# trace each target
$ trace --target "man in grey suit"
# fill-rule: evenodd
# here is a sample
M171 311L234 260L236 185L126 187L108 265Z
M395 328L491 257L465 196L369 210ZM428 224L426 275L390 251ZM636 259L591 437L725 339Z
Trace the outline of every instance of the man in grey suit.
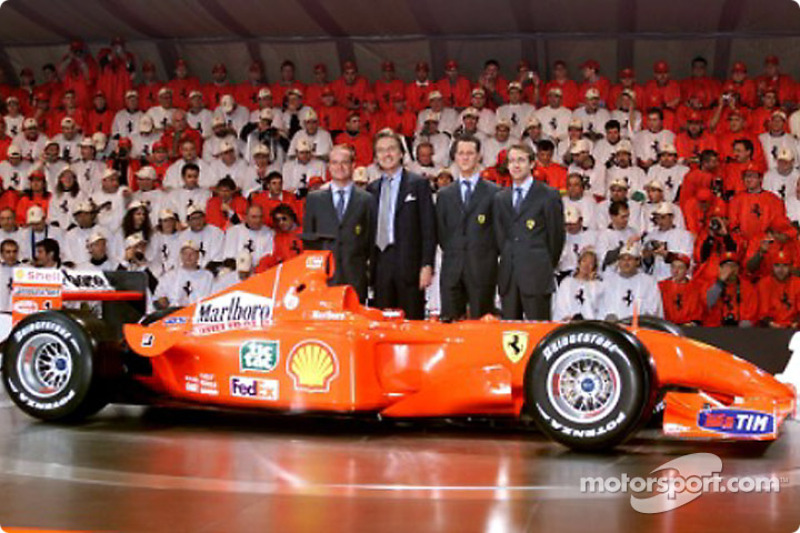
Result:
M494 298L497 279L498 253L497 243L493 227L493 203L499 187L488 181L481 179L479 174L480 140L472 136L465 136L456 139L452 149L458 173L458 179L438 192L436 207L438 236L442 252L442 264L440 274L441 316L443 321L457 320L467 315L471 318L478 318L494 311Z
M368 282L368 262L373 245L372 195L353 185L352 178L354 163L354 153L348 145L335 145L330 152L328 166L332 179L330 188L312 192L307 196L304 216L303 231L307 234L316 234L321 237L306 246L310 249L333 250L335 261L335 271L331 284L353 286L357 292L362 303L366 301Z
M555 288L554 270L561 255L565 239L563 205L559 194L556 190L541 182L532 178L533 151L528 145L515 145L508 149L508 167L513 182L511 187L500 191L494 198L494 227L500 254L498 281L503 319L514 319L548 320L550 316L550 300Z

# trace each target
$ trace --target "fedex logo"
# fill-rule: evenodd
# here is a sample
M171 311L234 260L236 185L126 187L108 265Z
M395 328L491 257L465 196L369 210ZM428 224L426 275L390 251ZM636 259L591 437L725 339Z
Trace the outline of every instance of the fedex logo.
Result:
M229 391L231 396L235 397L248 398L266 401L277 401L279 397L279 381L272 379L266 379L237 376L230 377L230 386Z
M761 435L774 433L775 429L774 415L753 411L730 409L711 409L698 413L698 426L703 429L737 435Z

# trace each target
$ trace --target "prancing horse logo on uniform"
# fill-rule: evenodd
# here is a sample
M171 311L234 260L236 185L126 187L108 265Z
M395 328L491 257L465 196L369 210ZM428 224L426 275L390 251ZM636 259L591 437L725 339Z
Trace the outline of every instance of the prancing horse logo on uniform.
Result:
M513 364L520 361L526 352L528 345L529 333L522 331L504 331L502 338L502 343L505 354Z

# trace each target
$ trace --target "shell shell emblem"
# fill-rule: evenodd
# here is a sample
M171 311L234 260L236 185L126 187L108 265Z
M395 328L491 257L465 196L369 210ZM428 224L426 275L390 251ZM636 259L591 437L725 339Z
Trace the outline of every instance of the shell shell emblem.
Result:
M308 392L327 392L332 381L338 374L339 368L338 361L334 352L329 346L319 341L306 341L295 346L287 360L287 371L293 380L295 389Z

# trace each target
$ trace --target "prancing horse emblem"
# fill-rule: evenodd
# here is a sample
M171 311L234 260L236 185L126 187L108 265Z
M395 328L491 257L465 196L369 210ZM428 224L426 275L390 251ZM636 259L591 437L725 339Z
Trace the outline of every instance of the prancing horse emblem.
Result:
M517 363L522 359L526 352L528 345L529 333L522 331L504 331L502 338L502 343L505 354L512 363Z

